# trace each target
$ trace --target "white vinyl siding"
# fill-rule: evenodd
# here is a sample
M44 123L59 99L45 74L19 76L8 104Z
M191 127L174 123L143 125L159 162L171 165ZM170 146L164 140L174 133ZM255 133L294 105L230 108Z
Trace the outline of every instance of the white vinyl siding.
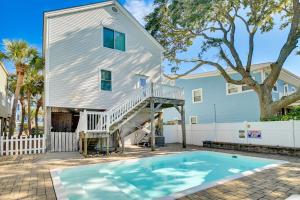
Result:
M200 88L192 90L192 102L195 103L201 103L203 100L202 88Z
M109 5L105 7L78 12L52 17L47 19L47 26L45 52L46 65L45 102L46 106L97 109L105 109L112 106L125 96L136 87L136 74L143 74L149 77L149 81L158 82L160 79L162 50L146 35L126 16L122 12L114 13ZM103 27L107 27L122 33L126 34L126 51L124 52L109 48L103 47ZM113 92L104 92L99 89L99 69L111 71L113 78Z
M2 66L1 66L2 64L0 62L0 117L2 117L7 118L10 113L11 107L10 109L8 101L7 86L7 76L8 76L6 72ZM1 121L0 123L1 125Z

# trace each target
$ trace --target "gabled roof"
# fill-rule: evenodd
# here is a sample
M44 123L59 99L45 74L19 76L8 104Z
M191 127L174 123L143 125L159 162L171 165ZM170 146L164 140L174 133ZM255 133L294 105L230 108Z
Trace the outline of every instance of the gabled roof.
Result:
M283 68L282 69L279 78L280 79L284 80L286 82L296 86L300 86L300 77L289 71ZM219 71L218 70L214 70L214 71L207 72L194 74L190 74L182 77L179 78L181 79L192 79L208 77L217 76L221 75ZM270 70L270 68L271 62L266 62L268 63L253 64L251 68L251 71L256 72L254 71L259 71L263 70L266 71ZM228 74L232 74L237 73L237 72L230 68L227 68L226 70Z
M105 2L91 4L80 6L63 9L45 12L44 15L44 27L48 27L46 26L45 25L46 21L45 19L47 18L54 17L62 15L85 11L93 9L101 8L102 7L114 5L138 27L153 43L163 51L165 51L165 50L161 45L161 44L157 42L155 38L137 21L133 15L116 0L111 0L107 1L103 1Z

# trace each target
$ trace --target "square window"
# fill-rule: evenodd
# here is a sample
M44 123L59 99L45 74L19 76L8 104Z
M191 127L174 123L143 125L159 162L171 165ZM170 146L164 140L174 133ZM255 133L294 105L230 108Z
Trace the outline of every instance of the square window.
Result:
M104 47L110 48L114 49L114 30L104 27L103 30L103 43Z
M227 93L229 94L238 93L239 91L238 90L238 86L233 84L228 83L227 86Z
M192 90L192 97L193 103L198 103L202 102L202 88L200 88L198 89Z
M197 124L197 116L191 116L190 119L190 124Z
M100 71L101 75L100 74L101 78L101 90L108 91L112 91L112 86L111 71L103 70Z
M120 32L115 31L115 49L122 50L120 51L125 51L125 34Z

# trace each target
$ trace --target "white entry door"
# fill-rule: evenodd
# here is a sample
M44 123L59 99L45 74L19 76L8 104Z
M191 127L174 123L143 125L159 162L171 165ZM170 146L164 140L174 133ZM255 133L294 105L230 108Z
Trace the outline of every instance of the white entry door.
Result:
M136 88L142 88L146 87L147 83L147 81L148 77L143 75L137 75L137 79Z

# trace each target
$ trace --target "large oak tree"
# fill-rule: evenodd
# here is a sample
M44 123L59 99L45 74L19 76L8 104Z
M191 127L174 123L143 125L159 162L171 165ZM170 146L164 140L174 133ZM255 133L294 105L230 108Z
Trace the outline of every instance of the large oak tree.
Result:
M272 96L272 89L278 78L284 64L289 55L293 53L297 50L297 44L300 37L300 5L299 0L192 0L154 0L155 8L153 12L146 16L146 28L166 49L165 56L168 60L180 66L183 63L190 63L194 65L181 74L172 78L176 78L185 75L203 66L208 65L216 68L228 83L239 85L247 85L257 93L260 104L261 119L267 118L275 114L282 108L300 99L300 88L294 93L277 101L273 101ZM258 34L264 34L274 29L275 22L280 21L280 29L288 29L288 33L282 46L280 52L272 52L271 48L269 53L276 53L277 58L270 64L270 72L262 83L253 79L251 75L251 69L255 47L255 36ZM245 47L247 51L246 59L242 59L241 53L238 49L236 43L237 26L243 26L247 35L247 41ZM197 38L201 38L202 43L199 47L198 57L180 59L180 52L184 52L189 50L193 43ZM217 51L218 60L204 59L206 53L212 49ZM226 71L227 66L240 75L241 79L235 79ZM280 15L280 20L274 19Z

